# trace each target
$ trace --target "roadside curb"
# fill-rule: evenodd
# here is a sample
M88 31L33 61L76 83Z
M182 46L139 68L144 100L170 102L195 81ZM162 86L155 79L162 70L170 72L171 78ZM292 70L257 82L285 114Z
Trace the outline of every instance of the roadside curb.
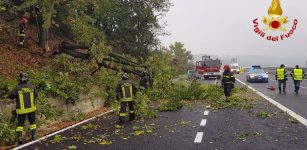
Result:
M114 112L115 110L114 111L113 109L98 115L82 121L73 125L60 130L47 135L36 140L29 142L17 147L16 147L11 150L18 150L26 147L36 143L40 141L44 140L57 134L61 133L65 131L76 127L80 125L95 119L100 117Z
M296 119L305 126L307 127L307 120L301 116L297 114L293 111L289 109L283 105L279 103L275 100L267 96L261 92L248 85L242 81L236 78L237 81L246 86L254 92L260 96L268 101L272 104L288 114L289 115Z

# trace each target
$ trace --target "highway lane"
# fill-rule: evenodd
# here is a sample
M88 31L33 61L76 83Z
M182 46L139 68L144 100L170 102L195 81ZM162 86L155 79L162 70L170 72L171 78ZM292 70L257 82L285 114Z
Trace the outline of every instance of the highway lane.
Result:
M287 94L279 94L278 91L278 85L274 75L270 74L269 75L269 79L270 79L269 83L250 83L246 81L246 76L244 75L238 75L237 78L250 86L261 92L271 98L275 100L289 109L300 115L306 119L307 117L307 88L306 83L307 81L303 81L302 86L300 89L299 93L297 96L294 92L294 84L292 79L287 80L287 85L286 90ZM267 89L270 85L276 87L276 91L272 91Z

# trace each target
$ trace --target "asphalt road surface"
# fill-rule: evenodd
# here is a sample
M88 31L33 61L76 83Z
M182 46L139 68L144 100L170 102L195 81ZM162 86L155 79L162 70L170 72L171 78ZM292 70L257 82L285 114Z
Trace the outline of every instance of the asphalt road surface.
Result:
M297 123L290 123L288 120L290 116L283 112L279 109L271 105L265 100L261 98L253 103L254 108L245 110L231 109L213 110L205 103L199 102L193 103L178 111L158 113L158 117L154 119L148 119L141 121L127 122L121 127L116 126L118 119L117 114L110 114L91 121L69 130L63 132L39 142L22 149L51 150L77 149L96 150L94 149L116 150L210 150L248 150L271 149L286 150L290 149L298 150L302 150L306 149L307 141L307 128L303 124ZM287 101L293 106L293 111L298 111L301 106L295 106L291 101L296 101L297 105L305 105L306 94L302 90L300 95L295 95L289 91L287 95L279 95L275 92L267 91L266 88L271 84L275 84L274 80L267 84L254 83L250 85L267 94L273 98L281 98L280 102ZM219 80L212 79L200 81L205 84L220 84ZM266 112L270 115L265 119L257 117L257 112ZM243 76L238 76L238 79L245 81ZM235 84L240 87L240 82ZM305 112L302 108L302 114ZM286 97L290 98L289 101Z
M275 75L273 74L269 74L269 83L250 83L246 81L246 75L238 75L237 78L255 89L259 91L283 105L306 119L307 117L307 82L306 80L302 81L300 90L298 95L295 94L294 89L294 84L292 79L288 78L286 90L287 94L279 94L278 89L278 84L276 80L275 79ZM276 89L276 91L273 91L266 89L270 86L274 86Z

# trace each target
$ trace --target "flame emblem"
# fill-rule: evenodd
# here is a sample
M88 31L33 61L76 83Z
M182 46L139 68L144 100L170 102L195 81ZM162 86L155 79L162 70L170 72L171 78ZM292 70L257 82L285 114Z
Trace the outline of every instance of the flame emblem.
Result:
M263 30L266 31L270 29L275 31L276 30L280 30L284 32L286 31L286 29L282 27L282 25L288 23L288 17L282 16L283 12L282 8L281 7L280 0L272 0L271 6L269 7L268 14L271 17L268 17L264 16L262 21L263 21L264 24L269 25Z

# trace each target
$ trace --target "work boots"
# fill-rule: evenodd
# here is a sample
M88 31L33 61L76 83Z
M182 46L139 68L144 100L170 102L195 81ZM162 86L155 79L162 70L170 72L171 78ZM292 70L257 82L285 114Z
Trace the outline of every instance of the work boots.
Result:
M16 138L19 145L21 145L23 143L22 140L22 131L17 131L16 134Z
M36 139L35 136L36 130L34 129L30 131L30 140L33 141Z

